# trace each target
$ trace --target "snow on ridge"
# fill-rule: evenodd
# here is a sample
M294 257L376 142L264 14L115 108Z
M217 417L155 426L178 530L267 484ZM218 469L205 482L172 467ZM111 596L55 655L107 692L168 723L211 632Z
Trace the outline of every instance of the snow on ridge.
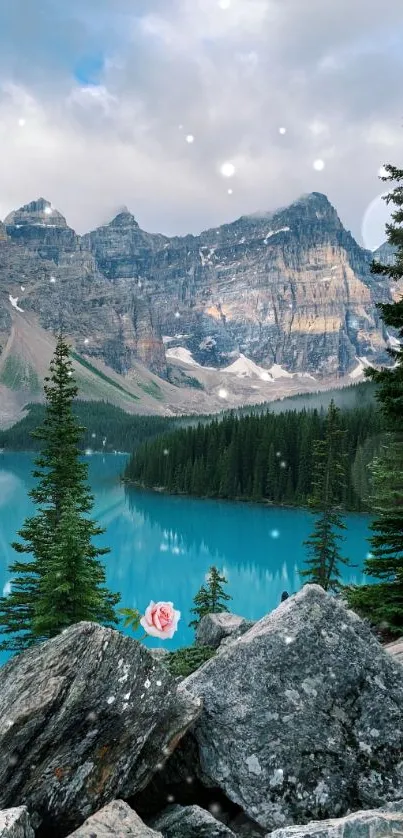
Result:
M267 233L264 239L264 244L267 244L269 238L278 234L281 232L286 232L290 231L290 227L284 227L274 231L272 230Z
M14 298L10 293L9 296L9 300L12 306L17 310L21 312L25 311L24 310L18 306L18 299L20 298L16 297Z

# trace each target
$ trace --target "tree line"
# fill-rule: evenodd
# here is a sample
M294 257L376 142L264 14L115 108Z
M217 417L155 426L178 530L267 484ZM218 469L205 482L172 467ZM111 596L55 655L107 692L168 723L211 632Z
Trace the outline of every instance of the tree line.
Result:
M221 420L180 429L145 442L134 452L126 467L124 478L147 487L161 487L171 493L184 493L201 497L265 501L275 504L307 505L313 486L314 443L324 439L326 426L326 413L315 409L274 414L269 412L241 417L230 415ZM345 509L359 512L368 510L367 499L370 489L368 465L379 449L384 424L380 412L375 405L340 412L342 444L346 465L345 481L339 483L339 503Z
M77 443L80 450L87 450L111 452L115 450L125 452L133 451L144 439L153 437L175 427L175 418L161 416L128 414L122 409L106 401L87 401L76 399L72 404L73 415L84 429ZM25 406L29 413L9 429L0 431L0 448L13 451L39 450L42 442L31 434L44 420L46 413L46 405L38 403L32 403Z

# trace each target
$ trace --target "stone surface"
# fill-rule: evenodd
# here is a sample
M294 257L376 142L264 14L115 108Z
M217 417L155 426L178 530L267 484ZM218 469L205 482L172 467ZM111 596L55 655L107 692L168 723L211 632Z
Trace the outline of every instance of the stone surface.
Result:
M195 738L199 751L199 776L204 783L217 786L252 819L268 830L317 818L343 816L349 809L372 808L403 797L403 683L400 664L384 651L365 623L317 586L307 586L254 625L249 631L184 681L182 685L205 703L202 714L183 744L185 753L189 735Z
M30 824L29 816L26 807L20 806L22 807L12 808L4 810L0 810L0 838L35 838L34 832Z
M168 650L161 647L162 648L152 648L148 650L151 655L154 659L158 661L165 657L169 654Z
M35 313L44 329L53 330L58 324L59 310L63 311L64 325L79 351L103 362L123 376L135 374L135 359L166 379L175 367L190 381L198 374L198 367L230 368L235 361L241 362L232 375L234 391L241 377L252 374L258 384L263 374L274 387L278 375L294 375L302 382L307 374L319 382L332 376L357 375L360 357L376 363L389 363L386 348L388 338L375 303L391 300L390 280L370 274L371 254L359 246L344 227L325 195L312 192L279 211L246 216L195 236L171 237L144 232L125 208L111 222L80 238L50 202L41 198L10 214L0 232L0 307L9 310L8 294L19 297L24 311ZM392 293L402 294L403 285L397 282ZM258 365L251 373L244 369L250 361ZM179 362L184 349L191 365ZM4 345L11 328L9 324L0 342ZM90 345L84 346L85 336L91 336Z
M211 814L197 805L188 806L172 805L154 819L151 822L154 829L160 830L165 838L235 838L234 832L220 822Z
M305 826L295 826L276 830L270 833L266 838L389 838L403 834L403 800L395 803L388 804L379 809L355 812L343 818L309 823Z
M84 824L71 834L68 838L107 838L129 836L132 838L162 838L161 833L149 828L127 804L121 800L117 800L112 802L90 817Z
M140 643L116 631L91 623L79 623L55 638L17 656L0 669L0 807L27 804L35 829L40 822L50 829L62 824L66 831L76 828L90 815L117 797L127 798L145 786L159 765L163 764L189 726L200 714L200 701L175 684L168 671L154 660Z
M399 638L399 639L390 643L385 646L385 650L401 663L403 664L403 638Z
M251 628L254 623L234 614L225 612L204 615L196 629L196 645L203 646L210 646L214 648L218 648L224 639L232 640L241 635Z

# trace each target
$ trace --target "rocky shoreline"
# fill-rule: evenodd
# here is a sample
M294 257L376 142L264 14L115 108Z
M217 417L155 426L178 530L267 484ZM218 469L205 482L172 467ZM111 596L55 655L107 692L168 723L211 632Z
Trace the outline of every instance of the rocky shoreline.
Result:
M231 614L208 615L200 624L196 643L216 647L217 654L187 678L172 678L160 650L149 651L137 641L92 623L78 623L59 636L13 658L0 671L0 838L96 838L128 835L137 838L295 838L385 838L403 832L403 678L401 641L382 648L366 623L317 586L308 585L255 624Z

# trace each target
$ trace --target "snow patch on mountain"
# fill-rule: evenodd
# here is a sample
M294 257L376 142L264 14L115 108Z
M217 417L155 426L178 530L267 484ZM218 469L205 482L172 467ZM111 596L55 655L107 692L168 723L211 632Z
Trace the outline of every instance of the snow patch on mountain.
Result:
M18 311L23 312L24 310L18 306L18 299L20 298L16 297L14 298L10 293L9 295L9 300L12 306Z
M166 350L166 355L167 359L172 359L189 365L195 367L202 367L193 357L191 351L184 347L174 347Z
M388 333L387 332L387 336L389 344L392 348L400 349L401 348L401 344L399 340L394 336Z
M362 375L365 368L374 366L367 360L366 356L359 357L355 356L358 363L357 367L349 373L349 377L354 380Z
M248 377L257 377L263 380L272 382L274 380L272 375L270 375L269 371L259 366L253 361L242 354L240 354L239 358L230 365L222 370L224 372L234 374L241 378Z

